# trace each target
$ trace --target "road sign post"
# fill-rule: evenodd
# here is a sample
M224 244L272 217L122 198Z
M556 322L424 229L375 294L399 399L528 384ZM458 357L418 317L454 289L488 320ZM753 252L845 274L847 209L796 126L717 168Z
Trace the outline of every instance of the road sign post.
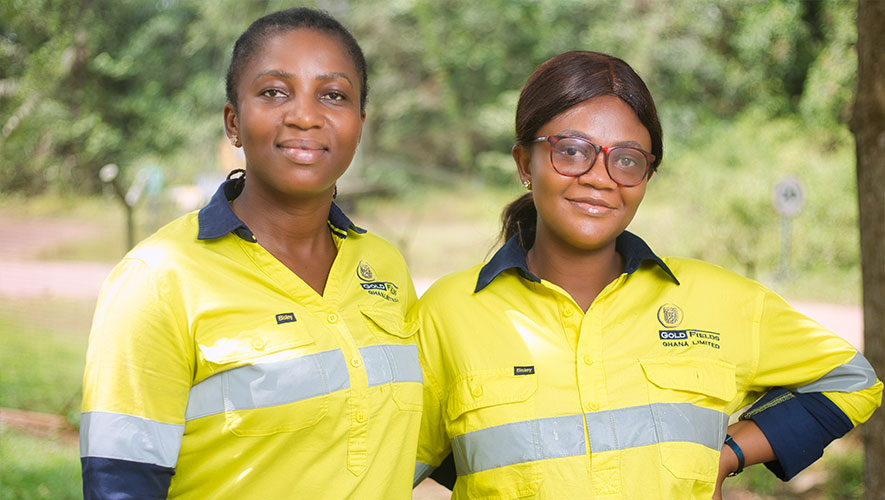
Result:
M776 183L773 190L773 204L780 217L781 236L780 257L777 278L782 281L790 275L790 262L792 250L792 219L800 213L804 204L804 188L802 182L796 177L787 177Z

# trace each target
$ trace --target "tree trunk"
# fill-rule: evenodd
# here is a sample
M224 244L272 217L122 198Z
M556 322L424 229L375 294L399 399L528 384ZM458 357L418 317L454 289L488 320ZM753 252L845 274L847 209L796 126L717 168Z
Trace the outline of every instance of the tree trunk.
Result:
M856 138L857 156L857 169L863 293L864 340L865 354L881 380L885 374L885 49L885 2L878 0L859 0L857 17L858 33L858 88L851 127ZM877 411L863 427L865 458L864 481L866 500L885 500L885 411Z

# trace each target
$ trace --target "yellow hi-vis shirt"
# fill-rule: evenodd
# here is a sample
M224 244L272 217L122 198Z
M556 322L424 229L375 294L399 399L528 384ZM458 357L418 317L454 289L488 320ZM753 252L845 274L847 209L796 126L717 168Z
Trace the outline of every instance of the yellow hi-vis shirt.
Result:
M532 276L525 265L525 252L513 238L486 264L442 278L423 295L416 310L420 321L419 348L425 375L424 411L416 465L417 483L451 452L458 473L453 499L710 499L713 493L720 453L730 415L777 386L791 390L754 410L758 416L788 408L799 417L785 425L818 425L800 406L790 407L804 393L818 391L807 405L831 416L840 432L868 418L881 401L882 386L868 363L849 344L800 314L762 285L701 261L656 257L640 238L626 232L618 238L618 251L626 258L626 271L599 294L585 314L559 286ZM770 437L785 457L794 455L791 443ZM770 464L791 474L795 459L786 464ZM817 446L814 435L801 438Z
M329 224L338 249L322 297L259 245L230 209L227 201L237 194L228 181L200 216L195 212L170 223L133 249L112 272L101 292L90 337L84 383L81 447L86 498L154 498L155 483L164 481L170 499L410 499L422 400L422 375L414 342L415 326L403 319L416 297L404 260L389 243L354 226L333 204Z

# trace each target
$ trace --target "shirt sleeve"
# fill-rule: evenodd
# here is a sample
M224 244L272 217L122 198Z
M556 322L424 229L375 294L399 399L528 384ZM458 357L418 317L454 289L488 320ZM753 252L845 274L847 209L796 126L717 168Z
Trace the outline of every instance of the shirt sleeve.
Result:
M450 442L446 431L445 416L443 406L445 399L441 384L434 372L434 367L438 366L439 356L439 350L437 334L432 319L426 317L422 301L419 301L415 315L419 325L419 339L418 343L419 357L422 367L424 380L423 399L423 411L419 434L414 485L418 484L435 470L451 452Z
M184 430L184 418L193 372L193 349L186 340L186 328L179 324L169 302L176 292L163 287L149 267L140 260L126 259L114 269L102 288L90 334L84 378L80 439L84 498L165 499L173 476Z
M778 459L765 465L783 480L788 480L820 457L825 446L868 418L881 403L882 387L868 361L847 342L795 310L776 294L768 292L764 296L758 330L757 365L749 390L765 394L740 418L753 420L766 436Z

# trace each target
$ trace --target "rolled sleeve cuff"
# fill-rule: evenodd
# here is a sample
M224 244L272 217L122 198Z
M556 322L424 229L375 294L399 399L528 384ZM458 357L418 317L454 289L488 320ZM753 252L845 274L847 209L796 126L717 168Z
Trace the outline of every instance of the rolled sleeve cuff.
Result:
M778 460L764 464L782 481L789 480L821 456L826 445L848 432L853 426L848 416L823 394L817 393L794 393L782 388L770 390L739 418L754 421L768 440Z
M171 468L150 464L134 462L124 460L93 457L83 457L81 460L84 500L100 500L104 499L123 500L165 500L175 471Z

